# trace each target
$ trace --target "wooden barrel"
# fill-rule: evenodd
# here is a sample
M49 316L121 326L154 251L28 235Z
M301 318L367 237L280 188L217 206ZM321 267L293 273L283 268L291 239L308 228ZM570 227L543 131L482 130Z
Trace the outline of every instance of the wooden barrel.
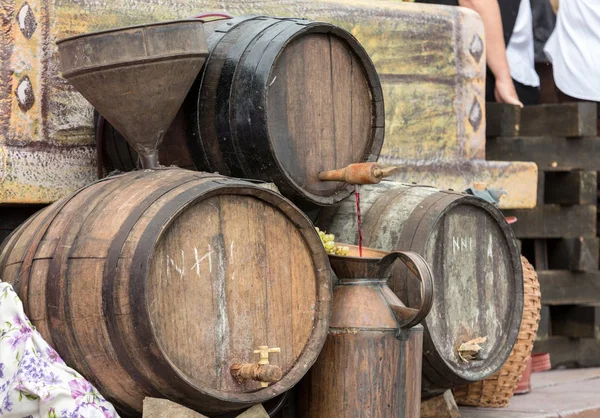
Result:
M295 206L277 193L238 180L178 169L139 171L107 178L82 189L31 217L4 245L0 257L1 278L14 284L34 325L70 366L78 370L125 413L139 414L145 396L170 399L209 415L238 410L280 395L295 385L317 359L327 334L331 305L331 281L329 264L321 242L309 220ZM265 388L251 379L239 383L230 372L234 363L258 363L259 355L253 351L262 345L281 350L269 356L270 364L281 367L284 377Z
M422 255L432 268L434 275L434 304L424 323L422 394L425 398L438 394L454 386L483 379L497 371L507 359L517 339L523 308L523 286L522 269L517 244L511 229L498 209L484 200L460 193L439 190L430 187L414 186L384 181L378 185L361 187L361 200L363 245L384 250L412 250ZM317 222L318 226L335 235L338 242L357 243L357 227L354 197L336 207L322 212ZM410 273L401 266L396 266L389 285L400 299L412 307L419 303L420 284L410 278ZM470 360L463 344L481 337L487 338L476 358Z
M197 169L242 178L250 178L274 182L284 195L300 205L332 205L349 196L353 189L345 183L318 181L318 172L344 167L351 163L377 160L383 143L384 115L382 90L374 65L363 48L350 33L331 24L307 20L263 17L239 17L206 24L208 46L211 52L202 72L183 106L184 118L189 149L174 152L190 153ZM165 138L164 145L179 141L176 133ZM178 155L167 157L171 161L180 159Z

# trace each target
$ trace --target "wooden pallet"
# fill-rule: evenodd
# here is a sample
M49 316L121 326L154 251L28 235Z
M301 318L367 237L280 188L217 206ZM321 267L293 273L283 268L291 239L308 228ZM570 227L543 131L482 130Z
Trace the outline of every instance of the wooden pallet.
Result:
M531 210L505 210L506 216L517 216L518 222L512 226L516 236L521 242L522 253L534 264L539 277L542 294L542 318L534 352L550 352L553 366L595 366L600 364L600 242L598 236L598 184L597 173L600 169L600 141L597 130L597 111L595 103L571 103L528 106L521 109L515 106L494 103L487 105L487 158L498 160L532 161L538 164L538 186L537 207Z
M595 103L580 102L580 103L549 104L533 106L527 106L522 109L512 105L492 103L486 105L487 123L486 159L500 161L531 161L537 163L539 171L568 171L578 169L592 171L600 171L600 141L597 130L597 112Z

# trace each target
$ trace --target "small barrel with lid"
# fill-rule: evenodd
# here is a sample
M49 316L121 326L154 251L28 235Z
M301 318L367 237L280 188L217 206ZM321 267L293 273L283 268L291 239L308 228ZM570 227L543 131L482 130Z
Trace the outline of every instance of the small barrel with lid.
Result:
M142 170L107 178L88 186L41 211L25 223L5 242L0 253L0 274L3 280L13 283L33 324L69 365L78 370L125 413L138 416L145 396L168 398L211 416L248 407L283 394L297 383L315 361L326 338L331 307L331 283L329 263L320 240L310 221L291 203L278 194L243 181L180 169Z
M205 23L210 54L197 81L191 90L181 110L185 114L174 122L185 124L185 129L172 127L163 144L182 141L172 136L186 135L187 150L172 149L165 161L188 161L190 156L198 170L274 182L284 195L299 205L332 205L349 196L353 189L343 182L321 182L318 177L319 172L342 168L352 163L377 160L383 143L384 119L383 97L379 79L373 64L364 49L350 33L329 23L298 19L283 19L253 16ZM107 145L117 161L119 147L114 145L114 133L107 127ZM129 161L131 157L125 154L122 159Z
M363 243L368 246L388 251L399 249L415 251L423 256L433 270L435 301L430 313L423 323L425 329L423 345L423 397L437 395L454 386L483 379L497 371L507 359L517 339L523 307L523 279L519 252L513 233L500 211L491 204L473 196L428 187L407 185L386 181L378 185L360 187ZM321 213L316 225L336 235L336 240L356 243L358 232L354 199L348 199L336 208L329 208ZM409 273L399 265L392 273L390 287L400 298L414 305L420 299L419 290L409 278Z

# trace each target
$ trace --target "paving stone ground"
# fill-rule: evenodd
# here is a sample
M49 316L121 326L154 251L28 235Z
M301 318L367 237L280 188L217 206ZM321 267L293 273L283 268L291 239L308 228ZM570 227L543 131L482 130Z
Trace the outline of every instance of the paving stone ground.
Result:
M532 374L532 390L529 394L514 396L508 408L495 409L460 407L462 418L600 418L600 368L559 370L537 373Z

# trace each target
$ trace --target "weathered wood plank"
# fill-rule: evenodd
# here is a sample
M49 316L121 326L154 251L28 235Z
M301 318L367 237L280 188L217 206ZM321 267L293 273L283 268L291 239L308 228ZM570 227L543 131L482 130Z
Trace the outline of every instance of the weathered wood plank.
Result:
M505 137L524 136L557 136L574 137L597 136L597 113L596 104L591 102L578 102L576 103L544 104L524 107L522 109L517 106L499 103L486 103L486 120L487 124L486 135L490 137L501 136Z
M572 272L564 270L550 270L538 272L538 276L542 294L542 303L546 305L564 305L593 304L600 303L600 271L588 272Z
M394 78L383 76L382 80L385 99L386 125L386 138L382 152L386 156L400 157L413 160L426 159L439 159L447 161L465 157L465 150L456 136L456 127L453 121L455 117L455 110L449 106L455 99L454 91L455 86L447 84L440 84L432 80L414 81L410 83ZM426 127L422 125L423 120L430 120ZM393 115L404 115L400 118ZM435 102L435 106L430 105Z
M550 307L544 304L541 309L541 313L540 320L536 337L536 345L538 340L548 339L552 334L551 321L551 314ZM538 274L539 277L539 271Z
M588 102L575 102L573 103L545 104L530 106L526 106L521 109L520 131L518 135L527 136L540 136L549 135L570 137L597 136L597 115L596 103Z
M574 338L593 338L597 339L600 335L600 306L577 306L567 305L565 306L554 306L550 307L552 320L552 335L557 336L562 336Z
M506 216L516 216L518 221L512 225L515 234L517 238L567 238L590 237L596 236L596 205L590 205L562 206L556 205L540 205L533 209L517 210L507 210L503 212Z
M600 139L595 137L570 140L563 137L524 137L510 138L501 137L488 139L486 143L486 155L488 159L502 161L530 161L536 163L541 171L566 171L578 169L593 171L600 171Z
M421 404L421 411L420 418L458 418L461 416L451 390L447 390L444 394L424 401Z
M535 263L534 263L536 271L549 270L547 243L549 241L545 239L534 239L533 242L533 247L534 257Z
M597 171L592 171L573 170L575 171L555 172L550 172L544 173L544 198L543 202L549 204L575 205L596 204L597 200Z
M165 399L152 398L148 397L143 400L143 418L169 418L173 417L184 418L207 418L206 416L189 409L183 406Z
M600 366L600 341L592 338L582 338L576 339L559 336L540 341L536 341L534 348L534 352L543 353L545 352L550 353L551 362L554 369L559 366L580 367L593 367Z
M410 161L386 157L380 157L381 162L399 167L399 171L392 176L393 180L405 183L414 183L426 185L432 185L440 189L450 189L461 191L473 186L473 182L482 182L491 188L502 188L508 192L502 197L498 206L502 209L534 208L537 202L536 195L538 176L538 169L534 163L475 160L471 160L451 162L435 162L418 164Z
M599 269L599 261L600 249L598 237L580 237L576 238L566 238L558 240L548 240L548 255L549 269L563 269L573 271L594 271Z
M512 105L504 103L500 103L486 102L486 137L513 137L519 135L519 131L521 116L521 108L516 105Z
M269 414L265 411L264 407L260 404L259 404L252 407L241 414L236 418L269 418Z
M542 171L538 171L537 196L537 204L548 203L550 203L545 201L545 175L546 173Z
M383 151L385 155L421 161L454 161L458 159L485 158L485 139L484 98L481 93L485 83L485 70L483 54L483 27L476 17L462 11L455 15L459 9L428 8L432 5L410 5L406 3L382 1L376 4L376 8L385 7L370 17L368 23L359 21L351 28L341 25L353 33L365 46L377 68L382 81L386 107L386 140ZM388 12L388 8L403 8L403 14ZM339 4L343 3L345 8L354 1L333 0ZM372 12L365 10L365 16ZM370 4L361 0L361 4Z

